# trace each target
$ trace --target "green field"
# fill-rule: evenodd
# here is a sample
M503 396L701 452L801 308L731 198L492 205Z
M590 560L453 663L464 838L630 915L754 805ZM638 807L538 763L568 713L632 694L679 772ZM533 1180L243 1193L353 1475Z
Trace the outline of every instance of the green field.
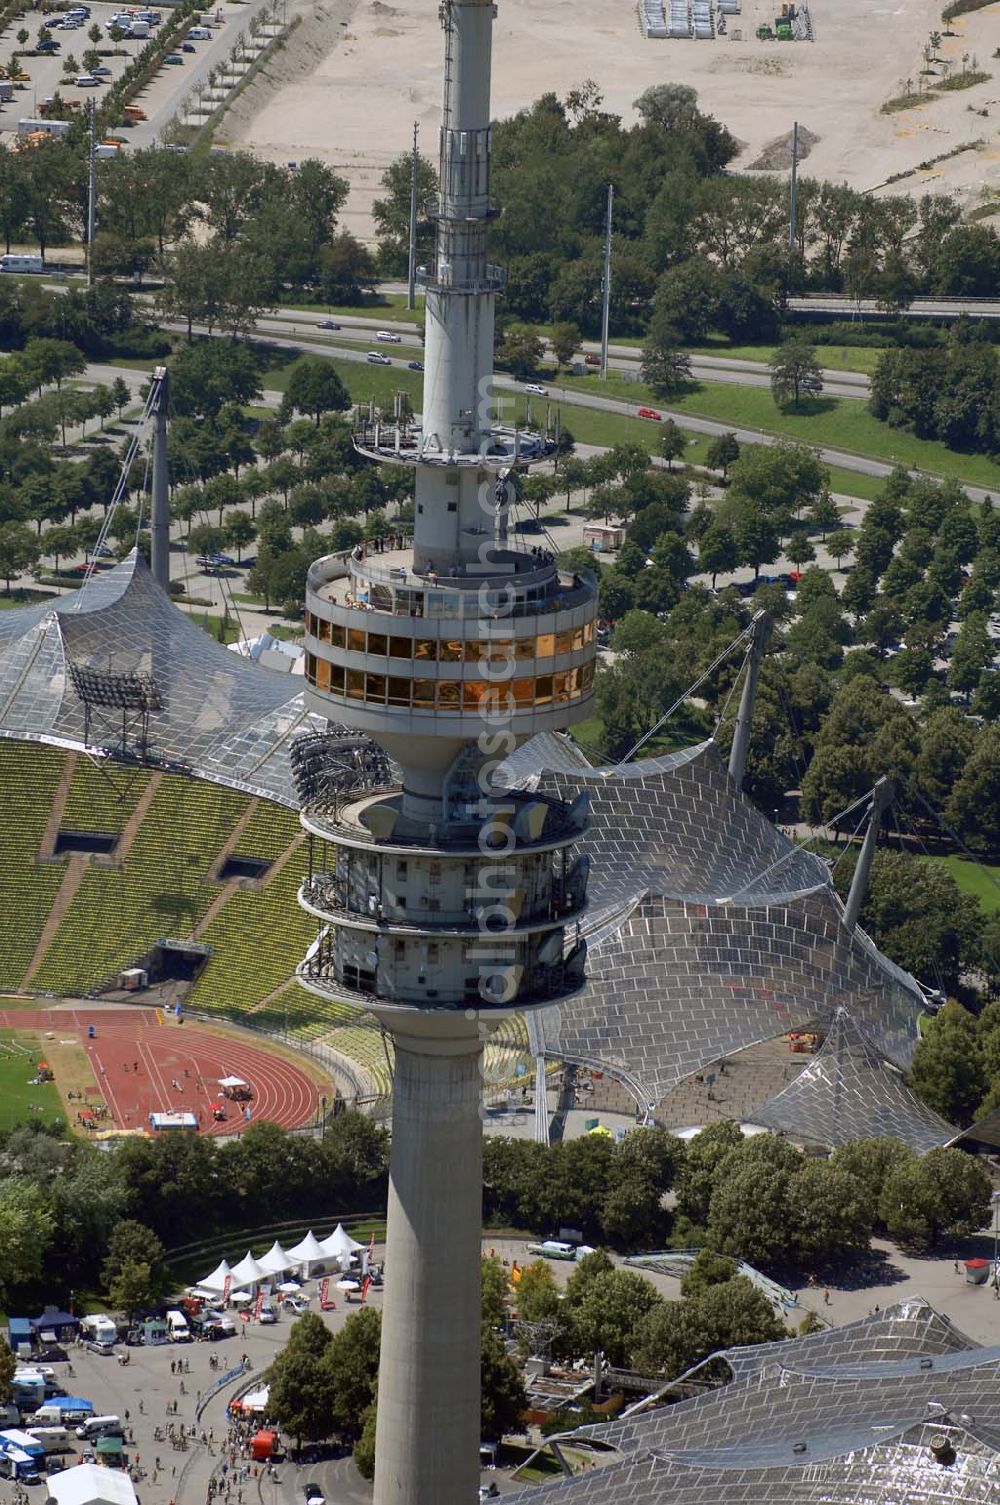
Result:
M633 404L653 404L764 433L783 434L810 444L829 447L954 478L975 485L1000 488L1000 467L983 455L960 455L937 442L921 440L904 431L889 428L873 418L862 401L849 398L817 398L797 413L779 410L767 388L743 386L730 383L701 382L663 404L647 387L611 376L599 386L603 395ZM559 384L569 390L596 391L597 385L592 378L565 378Z
M880 356L884 353L882 349L863 346L836 346L816 345L815 349L817 364L824 369L857 372L869 374L873 371ZM690 355L706 355L766 363L770 361L778 347L772 344L754 345L737 345L721 340L686 348ZM636 342L636 348L641 348L640 342Z
M924 859L942 863L962 892L976 897L984 911L991 913L1000 909L1000 866L977 862L963 856L953 855L944 857Z
M417 307L413 310L406 309L406 294L381 294L361 304L349 305L328 304L313 302L281 301L280 310L298 310L324 314L332 317L355 318L376 318L384 314L395 322L409 322L419 325L424 321L424 310L422 297L418 292Z
M0 1030L0 1130L7 1130L31 1118L42 1118L46 1121L65 1122L65 1117L56 1086L52 1083L30 1086L38 1060L43 1058L37 1036L10 1030Z

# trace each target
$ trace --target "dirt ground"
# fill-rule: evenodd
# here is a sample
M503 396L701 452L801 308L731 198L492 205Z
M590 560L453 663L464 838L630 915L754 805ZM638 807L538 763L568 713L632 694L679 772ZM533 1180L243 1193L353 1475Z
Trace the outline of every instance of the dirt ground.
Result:
M493 113L506 117L547 91L564 94L588 77L600 83L607 106L629 119L633 100L650 84L674 79L697 87L702 107L719 116L744 146L738 165L747 166L796 119L818 138L804 171L868 189L977 139L985 145L906 179L896 189L918 192L956 187L969 204L985 189L1000 193L1000 58L1000 3L959 19L938 52L960 73L965 53L993 78L970 89L950 92L898 114L880 115L880 105L919 78L930 30L940 29L941 0L812 0L813 43L757 43L753 31L777 9L771 0L743 0L743 14L730 20L730 35L709 41L644 39L634 6L626 0L500 0L494 36ZM408 147L416 120L424 153L435 157L440 111L442 42L436 4L407 8L378 0L295 0L303 18L285 47L230 111L217 138L221 144L249 146L275 161L294 161L315 154L337 167L353 184L344 224L360 236L371 237L370 209L384 167Z

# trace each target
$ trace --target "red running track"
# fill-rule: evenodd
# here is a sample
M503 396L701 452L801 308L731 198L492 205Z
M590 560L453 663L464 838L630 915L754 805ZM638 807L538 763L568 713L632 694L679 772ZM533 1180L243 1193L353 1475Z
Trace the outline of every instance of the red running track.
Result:
M253 1088L252 1121L268 1121L290 1129L314 1120L320 1108L320 1089L316 1082L291 1060L233 1037L215 1033L199 1025L160 1022L155 1010L138 1007L79 1009L0 1010L0 1027L52 1032L57 1040L75 1039L84 1049L114 1126L127 1129L148 1128L150 1112L192 1112L197 1116L202 1134L232 1134L247 1127L240 1104L227 1103L227 1121L214 1122L208 1104L221 1097L217 1080L230 1074L242 1077ZM90 1024L95 1028L95 1039L87 1038Z

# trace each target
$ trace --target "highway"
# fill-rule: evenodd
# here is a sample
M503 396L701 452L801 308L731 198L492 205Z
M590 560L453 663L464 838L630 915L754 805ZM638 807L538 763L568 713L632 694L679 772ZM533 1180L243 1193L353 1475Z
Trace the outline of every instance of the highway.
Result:
M334 346L319 335L312 337L301 313L297 312L292 319L279 318L265 321L255 335L280 348L361 363L366 361L366 349ZM742 428L657 404L656 410L663 419L671 418L688 431L713 437L732 432L741 444L774 444L778 436L756 429ZM644 402L630 403L620 399L562 387L556 382L548 382L550 400L568 408L574 407L608 413L642 423L637 410ZM893 471L893 463L824 446L816 446L817 452L824 463L878 478L888 477ZM404 347L382 346L392 366L404 369L412 356ZM523 386L507 375L494 373L494 387L501 392L523 392ZM1000 490L966 485L963 489L972 501L980 501ZM288 322L290 333L280 333L277 326ZM183 325L167 322L166 327L180 330Z
M1000 299L928 298L919 297L913 300L903 311L908 318L957 318L964 315L972 319L1000 319ZM865 318L890 316L877 300L868 298L856 300L844 294L817 294L787 299L787 307L794 312L830 313L845 318L860 317Z
M407 350L407 359L421 356L423 347L415 326L405 321L338 314L333 321L339 326L328 334L331 345L358 343L388 351L392 347L376 347L373 337L377 329L400 335L400 350ZM770 378L767 362L698 354L691 354L691 371L694 379L769 388ZM259 327L261 333L325 335L318 327L331 317L319 310L273 311L260 318ZM865 374L823 369L824 395L867 400L870 382ZM609 369L613 372L638 379L640 360L639 351L631 346L609 345ZM599 354L599 344L583 340L581 354Z

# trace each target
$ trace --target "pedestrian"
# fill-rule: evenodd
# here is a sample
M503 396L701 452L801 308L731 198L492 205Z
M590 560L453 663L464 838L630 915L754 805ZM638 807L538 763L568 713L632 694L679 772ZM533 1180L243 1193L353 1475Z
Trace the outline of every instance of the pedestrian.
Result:
M144 1404L142 1399L140 1397L138 1404L139 1413L144 1415Z
M127 1424L130 1419L130 1411L126 1408L124 1412L124 1419Z
M828 1306L830 1303L830 1293L828 1288L824 1288L824 1293L823 1297L824 1301L824 1304Z
M171 1360L170 1369L171 1367L171 1373L173 1376L176 1372L176 1361Z

